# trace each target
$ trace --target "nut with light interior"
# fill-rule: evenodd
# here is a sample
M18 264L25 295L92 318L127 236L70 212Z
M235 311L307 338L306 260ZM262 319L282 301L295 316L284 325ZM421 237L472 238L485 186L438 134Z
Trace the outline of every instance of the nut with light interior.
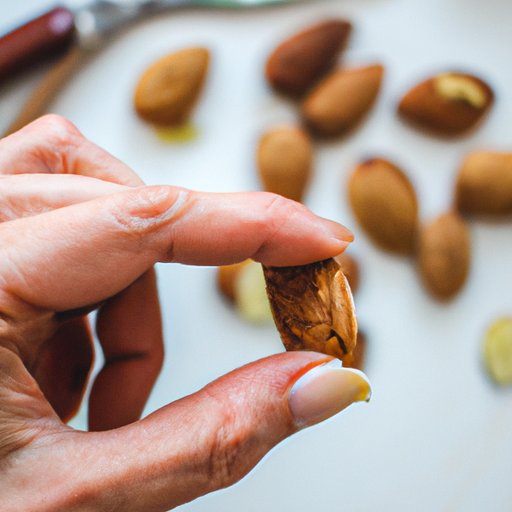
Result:
M313 162L313 149L309 136L300 128L292 126L283 126L267 131L260 140L257 152L257 160L260 178L265 190L275 193L296 201L302 201L311 174Z
M353 211L358 221L368 236L380 247L391 252L401 254L412 254L415 247L418 223L418 205L415 191L407 176L394 164L384 159L374 158L365 161L358 165L351 176L348 185L349 200Z
M405 119L417 127L439 135L452 136L460 135L474 128L489 110L494 102L494 94L490 86L479 78L471 74L454 72L446 72L434 76L418 84L405 94L398 106L398 112Z
M333 258L306 265L291 267L264 267L264 274L267 286L267 291L275 323L286 349L290 351L307 350L321 352L342 359L353 352L357 341L357 324L352 296L349 285L338 263Z
M260 264L250 260L246 260L236 264L218 267L217 272L217 282L219 290L224 297L234 306L242 318L252 323L261 324L272 322L272 315L268 301L262 269Z
M512 318L502 318L493 323L488 330L485 337L483 348L483 357L485 366L491 378L499 385L508 386L512 385Z

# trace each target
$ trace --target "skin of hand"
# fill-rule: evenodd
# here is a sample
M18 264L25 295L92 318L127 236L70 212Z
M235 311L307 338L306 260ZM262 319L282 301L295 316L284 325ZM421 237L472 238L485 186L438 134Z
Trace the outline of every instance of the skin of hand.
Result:
M196 265L227 265L249 257L269 265L302 264L340 254L352 240L351 232L337 223L317 217L301 205L268 193L215 194L196 192L172 186L145 186L134 171L86 139L68 120L49 114L0 141L0 393L0 499L2 511L164 511L238 481L275 445L296 431L316 423L369 396L369 384L360 372L344 369L330 357L313 353L279 354L237 369L199 391L138 420L163 361L162 327L153 265L157 262L177 262ZM87 313L97 308L96 331L106 362L92 385L89 400L89 432L76 432L65 424L80 405L94 356Z

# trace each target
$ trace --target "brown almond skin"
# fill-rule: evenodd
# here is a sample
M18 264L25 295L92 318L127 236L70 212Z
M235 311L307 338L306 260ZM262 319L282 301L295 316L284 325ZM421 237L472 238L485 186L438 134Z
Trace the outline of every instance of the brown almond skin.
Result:
M345 47L349 38L352 28L351 24L344 20L328 20L309 28L291 37L278 46L270 56L267 61L265 73L267 81L277 92L294 97L302 95L327 72L331 69L340 53Z
M357 336L357 342L353 352L342 357L343 366L345 367L358 369L360 370L364 370L366 356L367 346L366 336L360 331L358 331Z
M469 230L462 217L455 213L450 212L440 216L422 229L418 242L418 268L424 284L428 291L435 297L441 300L448 300L452 298L459 292L466 282L470 267L471 249Z
M320 136L331 137L347 133L357 125L372 107L379 93L384 73L384 67L379 64L351 69L339 69L330 74L315 87L305 98L301 107L301 112L305 125L314 133Z
M418 224L418 205L416 195L412 184L403 172L396 166L387 160L374 158L365 161L356 167L349 181L348 188L350 204L357 219L364 230L373 241L384 250L399 254L412 254L414 250Z
M469 154L463 162L459 171L456 186L456 208L463 214L475 215L504 216L512 214L512 153L489 151L476 151Z
M357 324L352 296L348 282L343 274L339 265L334 258L306 265L291 267L263 267L269 300L277 329L287 350L310 350L324 353L340 358L353 352L357 341Z
M252 261L248 259L241 262L229 265L221 266L217 268L217 282L218 288L221 293L230 303L234 304L236 299L235 295L236 281L242 268L243 268Z
M293 200L301 202L312 172L313 160L313 150L310 138L302 129L291 126L275 128L265 133L260 140L257 153L257 160L260 179L266 191L276 193Z
M355 295L359 289L360 277L360 271L359 264L355 258L351 255L346 252L342 253L334 258L340 266L343 273L346 277L353 295Z
M180 125L187 121L204 85L209 65L209 51L205 48L189 48L168 55L158 60L149 67L140 78L135 90L134 101L134 106L137 113L142 119L156 125L165 126Z
M475 106L466 100L449 98L443 96L436 87L436 78L445 73L434 76L418 84L405 94L398 106L398 113L407 121L414 126L435 135L452 137L462 135L471 130L480 122L491 107L494 101L494 93L488 84L476 76L465 73L452 72L446 74L464 77L480 88L485 99L481 105Z

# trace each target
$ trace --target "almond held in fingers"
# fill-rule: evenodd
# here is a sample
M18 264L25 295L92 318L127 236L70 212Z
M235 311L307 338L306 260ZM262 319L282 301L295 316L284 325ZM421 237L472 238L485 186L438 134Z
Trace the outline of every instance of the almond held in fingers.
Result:
M398 112L402 117L418 127L438 135L455 136L460 135L472 129L484 116L488 112L494 101L494 94L490 86L476 76L464 73L452 72L439 74L424 81L417 85L408 92L399 103Z
M343 366L345 367L358 369L359 370L364 370L366 354L367 346L366 336L360 331L358 331L357 336L357 342L354 351L342 357Z
M499 216L512 214L512 153L485 151L476 151L469 154L463 162L459 172L456 184L456 206L461 213L465 214Z
M344 20L326 20L289 38L277 47L268 59L265 72L267 80L274 89L283 94L293 96L301 96L333 66L340 52L345 48L352 29L351 24Z
M459 292L466 282L470 267L471 255L470 234L465 222L457 213L447 213L440 216L421 230L418 245L418 266L423 282L430 293L437 298L443 300L450 299Z
M304 193L310 178L313 162L313 148L309 137L301 128L291 127L281 127L273 129L264 134L259 143L257 154L257 160L260 178L265 190L275 193L296 201L302 201Z
M415 191L407 176L396 166L387 160L374 158L365 161L357 166L349 181L348 188L349 198L352 209L358 221L368 236L380 247L391 252L401 254L410 254L414 251L418 222L418 205Z
M339 69L330 74L323 80L307 95L302 104L301 109L302 117L306 125L315 134L328 137L344 134L354 128L370 110L376 100L381 86L384 70L383 66L379 64L351 69Z
M352 294L355 295L359 287L360 277L360 271L359 264L355 258L355 257L345 251L339 255L334 258L339 265L349 284Z
M188 48L163 57L150 66L142 75L136 87L134 98L134 104L137 114L146 121L159 126L174 126L183 124L187 121L198 98L203 88L209 65L209 51L204 48Z
M321 352L341 359L354 350L357 339L357 324L352 296L348 283L338 263L333 259L295 267L264 267L264 274L267 286L267 291L275 323L286 349L290 351L307 350Z

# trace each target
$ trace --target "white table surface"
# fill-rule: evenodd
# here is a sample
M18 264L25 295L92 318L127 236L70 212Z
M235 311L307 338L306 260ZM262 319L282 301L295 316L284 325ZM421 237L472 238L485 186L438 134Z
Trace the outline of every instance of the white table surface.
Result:
M247 12L199 10L169 13L131 28L106 48L65 87L51 109L69 118L90 138L132 166L149 183L168 183L215 192L258 189L253 152L260 131L274 123L296 119L292 105L270 93L263 79L262 68L268 52L286 35L313 22L331 16L347 16L356 28L344 61L355 64L382 61L388 70L380 100L367 122L350 138L317 146L316 174L305 203L317 213L347 223L358 235L353 248L362 265L362 286L356 300L361 325L368 335L369 349L366 369L375 389L371 403L354 406L330 421L294 436L272 451L248 477L233 487L180 507L186 512L283 512L444 511L483 512L512 510L512 390L498 390L487 379L480 362L481 337L490 321L502 315L512 315L512 224L471 223L474 265L466 289L452 302L444 306L427 297L410 262L377 251L357 228L345 198L345 183L353 166L366 155L386 155L401 164L416 185L424 220L441 213L448 207L458 163L469 149L487 147L512 150L512 3L507 0L344 0L313 2ZM215 269L162 264L158 267L166 338L166 364L148 404L148 412L197 389L218 376L245 363L283 350L273 327L253 327L238 319L218 296L214 283ZM151 129L136 118L130 104L136 78L151 61L168 52L191 45L207 45L214 55L207 86L194 118L201 135L192 144L172 145L158 140ZM448 143L421 135L399 122L394 113L395 100L419 78L452 66L476 71L490 81L497 93L497 103L485 125L472 136ZM0 31L6 30L32 13L52 4L52 0L1 0ZM0 129L5 127L36 78L32 76L0 89ZM83 413L73 424L83 426Z

